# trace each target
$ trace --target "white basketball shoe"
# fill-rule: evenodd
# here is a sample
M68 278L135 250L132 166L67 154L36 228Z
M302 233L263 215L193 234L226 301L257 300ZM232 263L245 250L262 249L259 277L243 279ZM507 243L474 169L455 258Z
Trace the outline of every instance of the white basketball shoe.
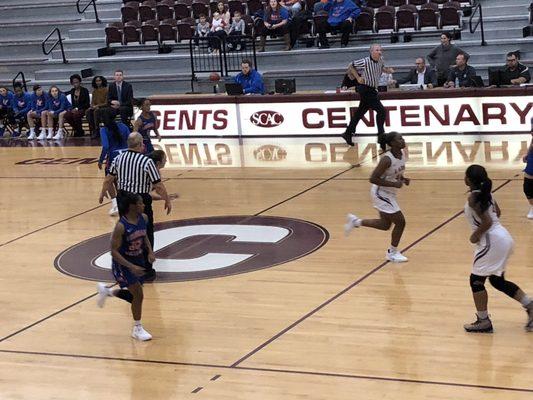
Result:
M357 228L361 226L362 220L355 215L351 214L347 214L346 219L346 223L344 227L345 236L349 236L350 232L355 228Z
M407 262L408 258L402 255L398 250L395 250L387 249L386 259L392 262L397 263Z
M135 325L133 328L132 333L132 337L137 340L142 341L148 341L152 339L152 335L145 330L142 326L143 325Z

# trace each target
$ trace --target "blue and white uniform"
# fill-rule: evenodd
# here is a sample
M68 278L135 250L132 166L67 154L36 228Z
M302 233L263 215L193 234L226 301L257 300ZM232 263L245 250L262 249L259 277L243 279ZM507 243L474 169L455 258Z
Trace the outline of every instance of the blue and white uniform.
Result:
M392 187L380 186L373 184L371 188L371 197L374 208L381 212L389 214L393 214L401 211L397 199L397 194L398 188ZM382 157L387 157L391 160L391 164L380 178L390 182L396 182L402 179L405 169L405 155L402 150L402 157L399 159L394 156L391 151L387 151Z
M123 151L127 150L127 139L130 133L129 128L124 124L118 121L117 126L121 135L121 140L117 141L111 131L105 127L100 128L100 135L102 146L101 153L99 159L99 163L106 161L106 168L105 166L106 176L109 172L109 168L113 160Z
M124 232L121 245L118 252L128 261L137 266L144 267L145 263L144 253L145 245L145 239L147 231L147 223L141 213L136 224L131 224L125 217L121 217L119 221L124 227ZM112 268L113 275L122 289L138 282L143 284L143 277L139 277L134 274L127 267L123 266L113 259Z
M472 273L479 276L487 276L494 275L501 276L505 271L507 261L513 250L514 242L510 234L507 230L501 223L497 215L494 198L493 197L487 212L492 220L492 224L488 231L482 235L479 242L475 245L474 258ZM482 222L476 211L467 202L464 209L466 218L474 232ZM472 191L472 193L476 193L480 191Z
M143 136L144 152L146 154L153 152L154 148L151 142L150 136L150 132L156 129L156 124L157 120L154 113L150 112L150 117L148 118L143 117L142 112L138 119L141 121L141 126L139 129L139 133Z

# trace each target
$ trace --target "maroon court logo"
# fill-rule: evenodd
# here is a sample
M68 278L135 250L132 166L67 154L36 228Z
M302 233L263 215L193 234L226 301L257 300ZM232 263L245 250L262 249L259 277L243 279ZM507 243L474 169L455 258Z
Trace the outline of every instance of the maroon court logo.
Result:
M268 216L219 216L164 222L155 225L155 244L154 249L157 260L154 265L158 282L171 282L215 278L244 273L275 266L303 257L319 249L329 240L329 234L325 228L310 222L291 218ZM55 260L54 265L60 272L81 279L100 281L114 281L111 271L110 234L105 234L77 244L63 251Z
M250 121L255 125L259 127L269 128L279 126L284 122L284 118L282 114L278 112L274 111L257 111L250 117Z

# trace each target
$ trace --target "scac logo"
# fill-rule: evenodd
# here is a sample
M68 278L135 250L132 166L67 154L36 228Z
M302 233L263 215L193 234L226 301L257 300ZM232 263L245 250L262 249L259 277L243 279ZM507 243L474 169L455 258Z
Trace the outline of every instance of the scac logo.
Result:
M258 111L251 115L250 121L255 125L259 127L269 128L274 127L281 125L284 121L284 117L281 113L273 111Z
M253 153L256 160L263 161L281 161L287 158L287 154L286 150L278 146L274 145L264 145L257 148Z
M328 241L329 235L325 229L311 222L289 218L266 216L221 216L167 222L156 224L154 252L157 259L154 264L158 282L171 282L214 278L244 273L275 266L303 257L319 249ZM111 270L110 235L106 234L74 245L61 253L54 262L56 269L65 274L82 279L101 281L113 281Z

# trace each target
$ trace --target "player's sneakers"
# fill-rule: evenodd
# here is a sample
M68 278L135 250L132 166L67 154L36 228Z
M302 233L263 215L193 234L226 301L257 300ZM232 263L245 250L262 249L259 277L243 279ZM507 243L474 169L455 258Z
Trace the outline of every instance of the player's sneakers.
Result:
M97 286L98 295L97 296L97 303L98 307L103 308L105 304L107 297L111 296L110 291L110 289L103 283L98 283Z
M360 227L361 225L362 220L355 215L351 214L347 214L346 219L346 223L344 227L345 236L348 236L353 229L356 228Z
M33 140L37 137L36 136L34 131L30 131L30 133L28 137L28 140Z
M354 143L352 138L352 134L351 134L348 132L344 132L342 135L342 137L349 146L354 146Z
M386 255L386 259L392 262L397 263L407 262L408 258L402 255L398 250L393 250L392 252L389 248Z
M55 135L53 136L53 140L60 140L64 138L63 131L60 127Z
M114 216L118 215L119 212L118 207L117 205L113 205L109 211L110 212L108 212L110 216Z
M41 129L39 136L36 137L37 140L45 140L46 138L46 133L44 129Z
M530 208L530 209L527 215L528 220L529 219L533 219L533 206L531 207Z
M464 328L466 332L475 333L492 333L493 331L493 327L490 318L487 317L486 319L481 319L476 315L477 319L474 323L466 324L465 323Z
M53 137L53 131L51 130L49 130L48 135L47 134L46 139L51 140Z
M525 330L528 332L533 332L533 301L532 301L527 305L529 306L524 307L528 315L528 321L525 327Z
M133 328L131 337L132 336L135 340L136 339L140 341L147 341L152 339L152 335L147 332L142 326L143 325L135 325Z

